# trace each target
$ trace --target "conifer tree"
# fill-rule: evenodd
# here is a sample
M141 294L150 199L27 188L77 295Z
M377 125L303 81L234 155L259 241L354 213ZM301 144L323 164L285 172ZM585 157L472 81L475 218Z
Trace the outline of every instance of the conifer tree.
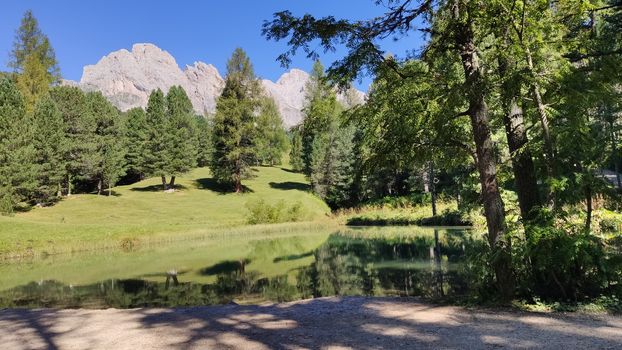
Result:
M213 151L212 136L212 132L211 121L206 118L201 116L196 116L197 132L197 165L200 167L204 167L209 165Z
M66 145L64 155L64 162L66 166L65 176L66 196L71 196L76 181L87 180L92 172L92 160L97 153L97 147L94 136L95 134L96 124L92 114L87 112L86 105L86 96L79 88L67 86L53 87L50 91L50 96L55 103L61 114L65 128L65 139Z
M170 129L168 124L168 120L166 114L166 100L163 92L159 89L151 92L148 102L146 113L148 137L147 148L145 154L145 169L147 174L151 176L160 176L162 181L163 191L168 188L166 177L168 173L168 166L170 163L169 143L170 137L168 133Z
M35 107L33 118L34 126L34 136L33 141L36 153L35 161L37 172L37 187L34 198L37 203L44 204L49 204L55 202L62 194L62 184L66 171L66 163L65 154L67 145L66 141L65 132L66 126L64 125L63 116L54 102L50 97L44 97L38 101Z
M291 146L289 156L289 162L292 170L299 172L303 170L303 165L304 167L302 156L303 149L302 145L302 141L301 132L299 127L292 130L291 142Z
M33 134L31 119L25 111L23 99L15 84L7 79L1 79L0 84L0 213L10 214L18 204L28 200L36 186L36 175L34 166L35 150L32 143Z
M140 180L144 178L146 172L145 153L147 149L148 139L148 129L146 115L143 109L138 107L128 110L126 114L126 129L125 127L126 151L125 159L126 165L126 173L135 179Z
M181 86L174 86L169 89L166 97L168 125L169 127L168 136L170 137L168 155L169 162L166 167L167 171L171 175L169 188L174 188L175 180L176 176L187 172L196 166L197 155L196 122L194 117L192 104L185 91Z
M340 114L342 108L336 100L336 95L327 82L323 66L320 61L316 61L313 66L306 88L306 105L303 111L304 117L301 130L302 144L302 148L303 172L310 177L312 170L312 159L313 145L315 138L327 131L333 119Z
M86 94L87 108L87 112L95 122L95 141L98 153L93 155L91 160L93 167L92 177L97 183L97 191L100 195L105 186L108 190L108 195L111 195L111 189L125 172L125 160L124 128L118 110L99 92L91 92Z
M213 154L211 162L211 168L214 178L220 183L232 186L237 193L242 191L242 179L250 176L250 167L255 159L254 148L254 117L257 107L257 98L260 93L260 87L254 73L250 60L242 49L237 48L227 63L227 73L224 90L218 100L213 132Z
M47 36L43 33L39 27L37 19L33 15L32 11L28 10L24 15L19 28L17 29L10 57L9 65L17 75L18 86L25 100L27 111L33 111L35 103L37 99L48 91L50 85L60 80L60 72L54 51Z
M280 164L282 156L288 146L288 141L281 117L279 113L276 105L273 99L265 97L261 104L261 111L257 118L256 125L257 132L256 139L256 155L259 163L270 165Z

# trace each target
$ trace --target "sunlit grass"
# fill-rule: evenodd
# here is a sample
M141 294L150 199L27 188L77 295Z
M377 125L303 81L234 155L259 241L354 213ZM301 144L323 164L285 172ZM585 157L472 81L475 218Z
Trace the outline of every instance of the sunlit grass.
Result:
M330 210L321 200L307 191L307 182L303 175L274 167L259 167L253 170L256 177L243 183L249 190L243 194L223 193L213 184L209 170L205 168L197 169L177 179L179 190L174 193L165 193L159 190L160 179L152 178L135 184L113 188L113 196L85 194L75 195L49 208L37 208L25 213L20 213L12 217L0 217L0 256L52 253L120 246L124 242L138 242L179 239L215 233L245 224L247 214L246 203L260 199L268 203L284 202L287 207L300 202L303 208L301 221L310 221L325 217Z

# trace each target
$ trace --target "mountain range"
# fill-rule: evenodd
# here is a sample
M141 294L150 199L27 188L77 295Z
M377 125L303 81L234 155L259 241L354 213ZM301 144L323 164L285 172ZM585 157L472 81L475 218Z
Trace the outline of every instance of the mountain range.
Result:
M178 85L184 88L192 103L196 113L204 115L215 112L216 101L224 86L224 79L213 65L198 61L181 69L172 55L150 43L133 44L131 51L123 49L111 53L103 57L96 64L85 66L80 82L65 80L64 84L77 86L86 91L99 91L123 112L134 107L146 107L149 95L152 90L159 88L166 92L171 86ZM305 88L309 78L308 73L298 69L292 69L285 73L275 82L262 78L261 83L266 94L275 100L286 127L290 127L299 123L302 119L302 112L305 102ZM351 104L355 101L363 101L365 94L358 90L352 89L354 99L339 92L338 99L345 104Z

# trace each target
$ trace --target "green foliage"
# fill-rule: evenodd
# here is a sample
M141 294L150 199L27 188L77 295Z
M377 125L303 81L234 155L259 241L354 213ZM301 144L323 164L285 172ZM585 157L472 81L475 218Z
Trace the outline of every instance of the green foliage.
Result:
M212 131L211 120L201 116L196 116L197 134L197 165L200 167L204 167L209 165L213 151L212 146L212 136L211 138Z
M111 189L116 183L125 173L125 142L124 138L125 128L118 111L100 92L91 92L86 94L86 111L95 122L96 127L94 137L97 153L89 159L92 166L92 176L98 183L97 190L100 194L104 187L108 188L108 194L111 195Z
M288 208L283 200L278 201L272 205L263 199L260 199L255 201L250 201L245 204L248 211L246 223L251 224L271 224L276 223L301 221L305 215L304 208L300 202L296 202L289 207Z
M292 170L299 172L303 171L303 159L302 154L303 156L302 137L299 128L296 128L291 131L291 144L289 156L289 162Z
M166 98L169 141L169 152L168 157L169 163L166 167L167 172L172 176L179 175L187 172L196 166L197 154L197 134L196 119L193 113L192 104L183 88L179 86L174 86L169 89Z
M250 61L243 49L237 48L227 63L228 70L223 91L217 102L212 135L213 141L213 153L211 161L211 168L215 178L221 183L231 187L237 192L242 192L242 179L247 178L251 175L250 167L256 159L255 148L254 116L257 106L260 89Z
M20 204L30 199L30 195L36 187L35 149L32 140L34 136L32 119L25 111L24 103L21 94L15 85L7 79L1 79L0 84L0 196L1 208L4 214L10 214Z
M282 119L279 113L276 105L273 99L269 98L265 98L261 103L261 110L256 119L256 140L255 144L257 161L261 164L266 164L271 166L280 164L283 153L287 150L288 144L288 140L287 135L283 126Z
M149 97L146 113L147 127L147 145L144 157L145 171L150 176L168 176L167 167L170 162L171 153L169 151L170 143L169 126L169 122L166 116L166 103L164 93L159 89L152 91Z
M146 172L145 155L149 141L148 136L148 126L145 111L141 108L132 108L126 112L125 125L126 154L125 155L126 168L127 173L139 179L139 180L143 178Z
M49 204L58 200L61 194L62 183L66 172L66 159L65 157L67 145L65 134L66 127L61 113L52 99L48 97L39 100L35 107L33 118L34 126L34 136L33 143L36 151L36 155L34 160L37 166L37 188L34 194L34 199L37 203L44 204Z

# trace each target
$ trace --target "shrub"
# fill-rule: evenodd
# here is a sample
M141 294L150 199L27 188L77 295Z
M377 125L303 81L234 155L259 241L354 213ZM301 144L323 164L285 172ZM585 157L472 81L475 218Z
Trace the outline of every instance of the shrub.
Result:
M300 221L304 215L304 209L301 203L297 202L288 208L283 200L280 200L272 205L268 203L263 199L260 199L255 201L251 201L246 204L248 210L247 219L247 224L267 224L285 222Z

